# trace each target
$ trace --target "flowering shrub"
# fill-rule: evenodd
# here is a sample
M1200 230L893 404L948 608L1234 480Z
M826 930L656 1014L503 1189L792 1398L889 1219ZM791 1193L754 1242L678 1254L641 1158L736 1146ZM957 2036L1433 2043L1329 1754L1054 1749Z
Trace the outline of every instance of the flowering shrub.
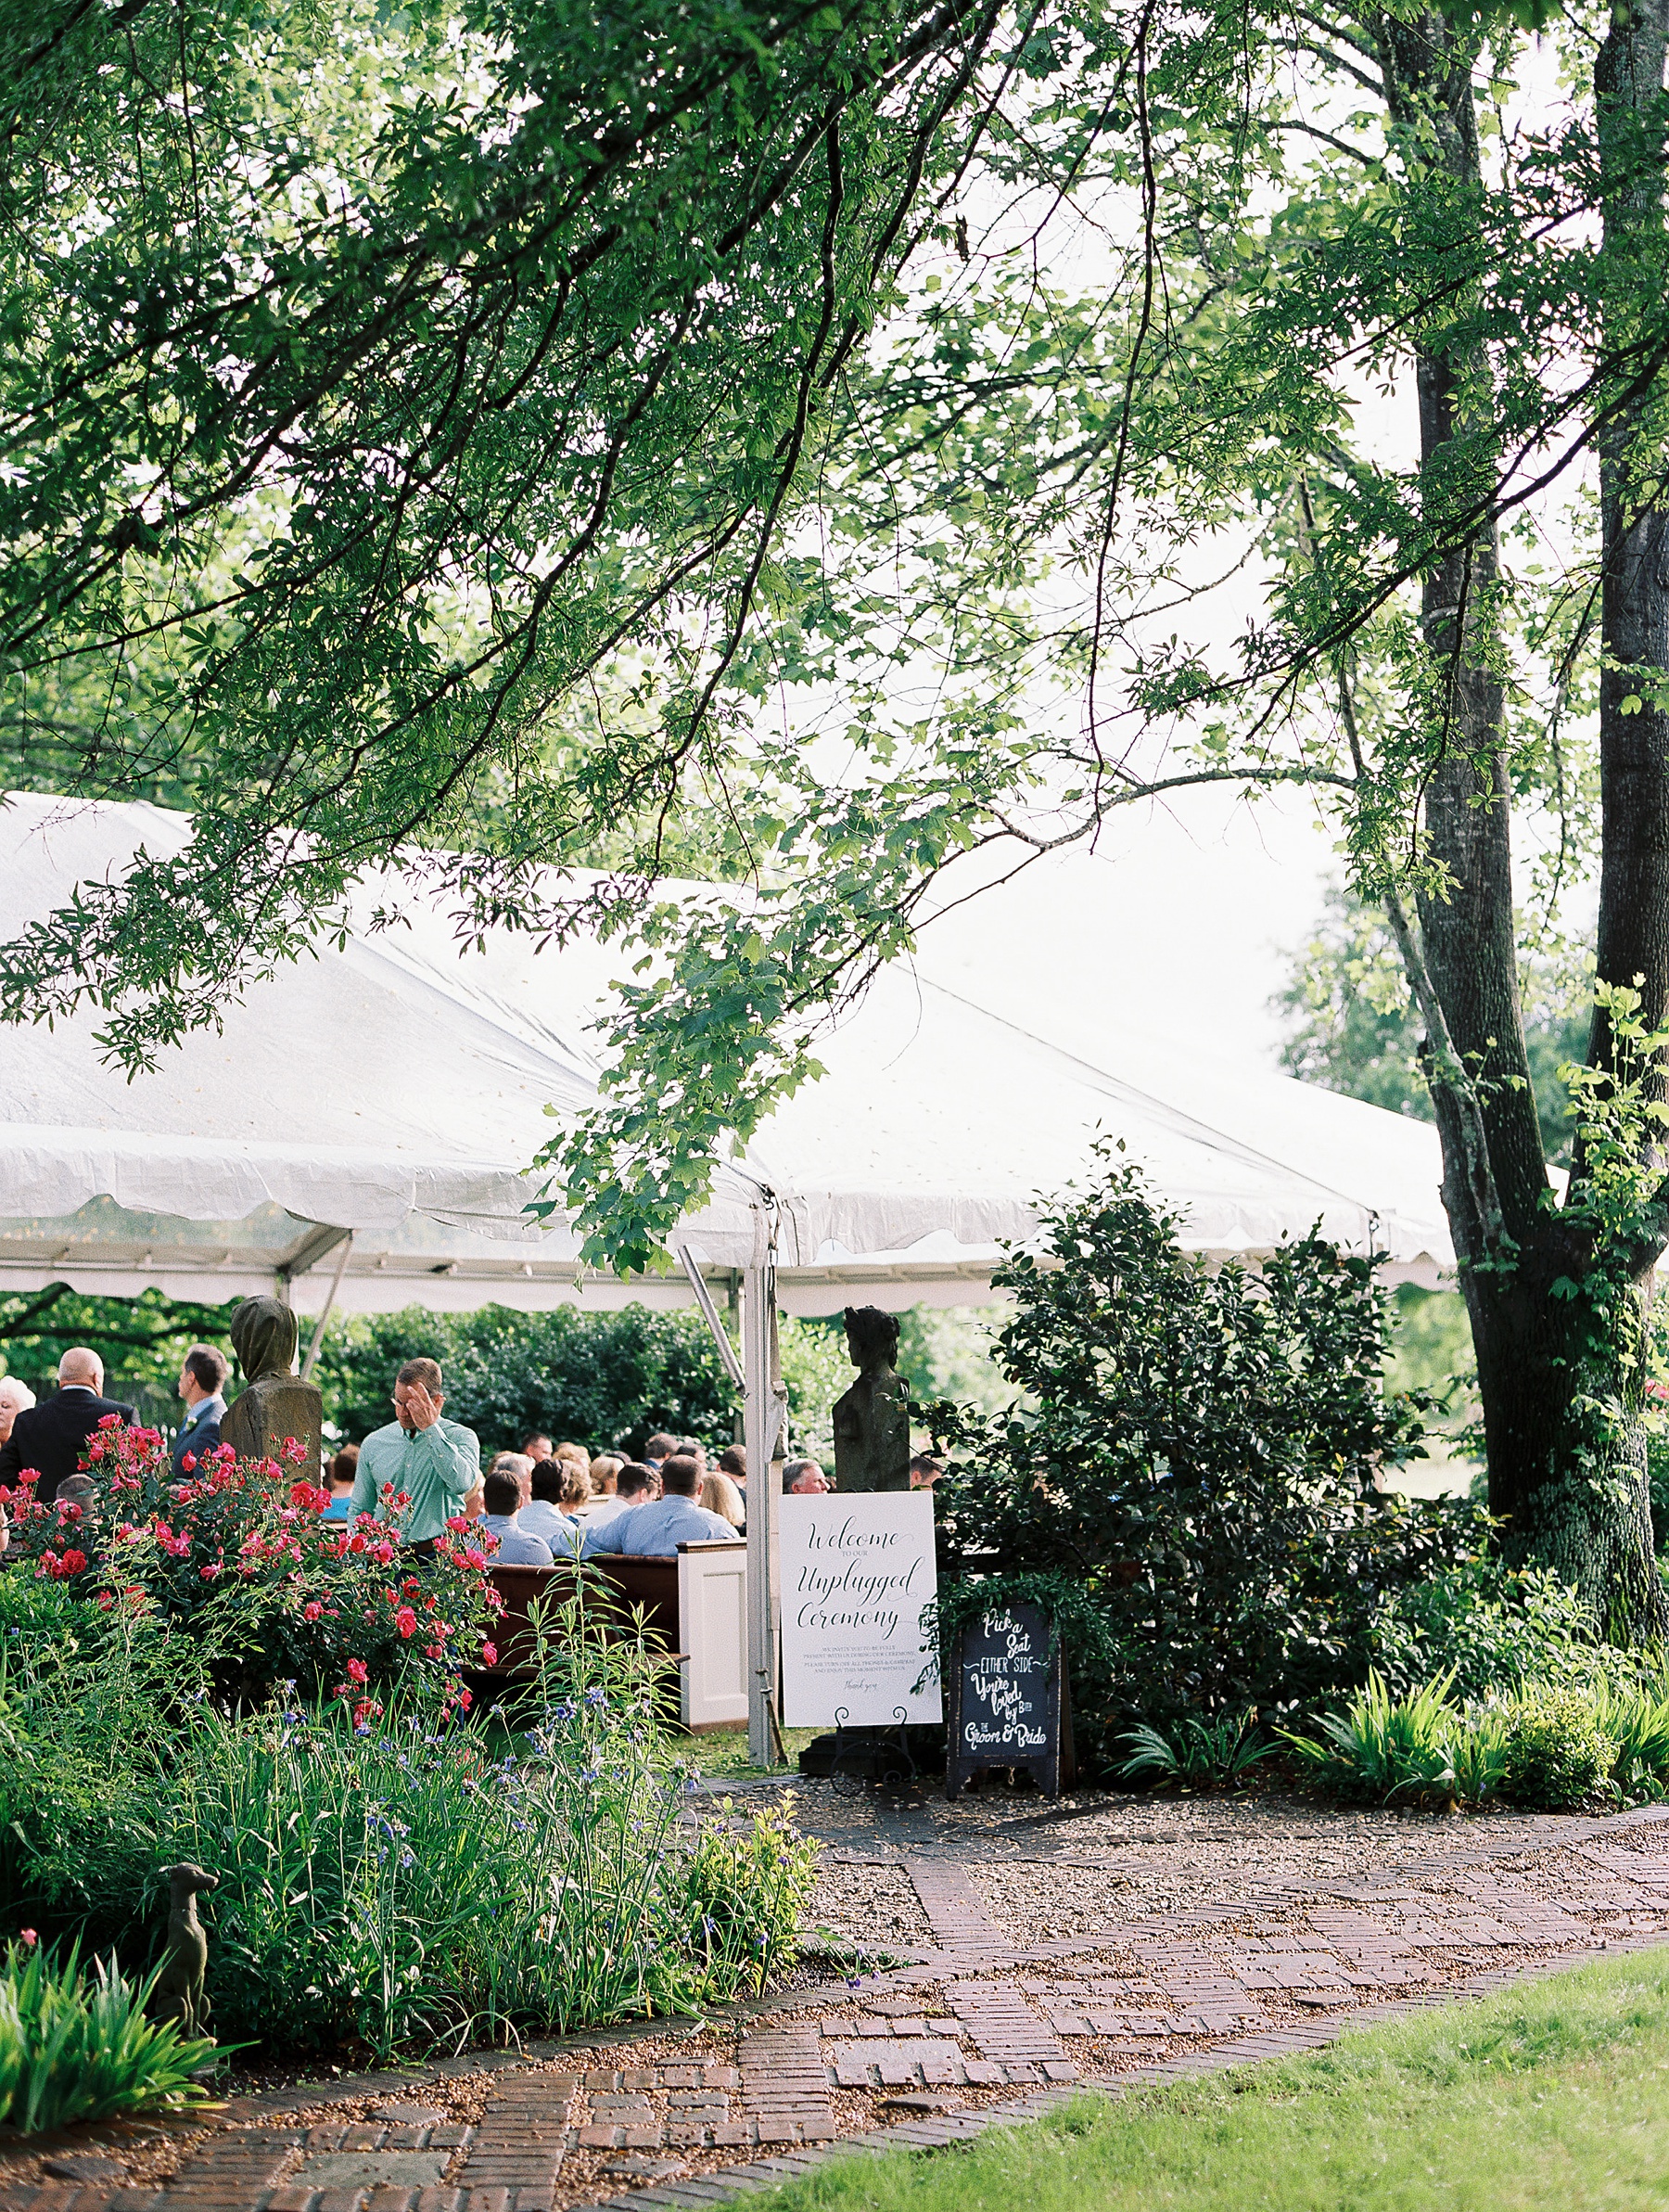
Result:
M407 1571L388 1527L368 1515L352 1523L320 1519L329 1494L298 1472L304 1447L289 1438L279 1459L242 1460L225 1444L175 1474L160 1433L108 1417L90 1438L80 1464L101 1485L96 1503L38 1502L29 1490L0 1493L14 1525L14 1541L41 1578L72 1584L103 1607L155 1608L167 1622L200 1631L242 1688L292 1679L318 1686L352 1707L356 1724L368 1725L381 1709L376 1693L410 1670L434 1680L449 1702L467 1706L461 1670L483 1659L483 1636L499 1603L484 1574L489 1557L456 1522L418 1573Z
M380 2056L671 2012L695 2016L713 2002L758 1991L793 1958L816 1850L792 1832L784 1805L748 1818L692 1794L693 1773L666 1740L657 1716L668 1661L618 1631L618 1609L584 1589L542 1611L524 1735L512 1745L497 1714L464 1713L420 1667L364 1707L376 1677L364 1657L348 1653L339 1679L361 1695L340 1698L334 1658L310 1698L286 1681L264 1704L216 1695L205 1606L182 1627L153 1602L103 1608L62 1581L13 1568L0 1576L0 1918L132 1961L145 1956L165 1901L157 1869L184 1859L209 1866L220 1885L198 1907L210 1931L209 1977L218 2034L275 2050L326 2046Z

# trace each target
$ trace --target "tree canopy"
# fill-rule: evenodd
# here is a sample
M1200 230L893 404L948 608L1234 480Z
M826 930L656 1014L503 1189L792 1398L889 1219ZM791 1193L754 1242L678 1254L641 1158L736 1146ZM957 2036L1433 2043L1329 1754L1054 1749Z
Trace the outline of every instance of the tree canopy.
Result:
M18 9L0 16L9 123L0 154L6 738L23 775L88 792L165 791L197 811L191 850L97 887L7 950L0 1015L47 1018L90 997L109 1010L109 1049L134 1063L322 929L396 842L416 846L464 940L492 919L550 936L597 926L642 963L621 1002L603 1107L554 1143L547 1163L602 1259L640 1265L706 1184L715 1152L813 1070L816 1022L910 940L925 886L961 853L998 842L1024 860L1179 785L1298 786L1334 819L1355 893L1384 914L1416 1014L1479 1360L1493 1504L1510 1538L1571 1572L1622 1636L1666 1626L1644 1519L1640 1303L1665 1227L1656 1146L1669 972L1669 503L1663 496L1665 8L1519 6L888 5L430 10L164 0ZM1518 908L1553 930L1572 882L1599 871L1596 1008L1568 1196L1555 1203L1521 1005ZM715 879L711 895L656 895L676 864Z

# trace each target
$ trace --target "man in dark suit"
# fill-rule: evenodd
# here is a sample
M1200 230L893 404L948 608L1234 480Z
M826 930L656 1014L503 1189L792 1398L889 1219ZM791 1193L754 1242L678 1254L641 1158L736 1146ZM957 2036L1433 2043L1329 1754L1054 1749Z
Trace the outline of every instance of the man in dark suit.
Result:
M16 1489L20 1475L32 1469L37 1477L33 1494L43 1503L55 1498L60 1483L73 1474L87 1439L106 1416L117 1413L125 1425L134 1422L134 1407L105 1399L103 1362L92 1349L77 1348L64 1352L57 1368L59 1388L54 1396L16 1416L8 1439L0 1450L0 1484Z
M223 1392L229 1364L214 1347L194 1345L185 1355L179 1380L179 1394L189 1409L173 1441L171 1457L174 1474L180 1477L189 1472L183 1464L188 1455L197 1462L221 1442L220 1423L227 1409Z

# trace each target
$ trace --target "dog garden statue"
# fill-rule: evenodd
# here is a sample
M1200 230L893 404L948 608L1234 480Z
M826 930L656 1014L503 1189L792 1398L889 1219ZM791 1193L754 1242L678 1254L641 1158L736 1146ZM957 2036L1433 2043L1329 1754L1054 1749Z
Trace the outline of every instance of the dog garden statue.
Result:
M158 2022L176 2021L184 2039L210 2039L210 2009L204 1988L208 1954L206 1935L197 1912L196 1896L218 1886L218 1877L193 1864L185 1862L162 1868L161 1876L170 1883L171 1901L167 1945L163 1963L154 1988L151 2009Z

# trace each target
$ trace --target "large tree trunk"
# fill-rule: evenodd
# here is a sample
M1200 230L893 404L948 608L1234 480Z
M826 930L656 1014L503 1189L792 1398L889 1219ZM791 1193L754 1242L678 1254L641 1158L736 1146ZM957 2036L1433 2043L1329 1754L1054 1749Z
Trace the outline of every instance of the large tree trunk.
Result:
M1603 428L1600 439L1603 647L1599 716L1602 837L1597 969L1600 984L1640 985L1647 1026L1660 1028L1669 1008L1669 719L1661 687L1669 682L1669 515L1662 502L1662 443L1648 433L1652 393L1640 393ZM1662 1587L1654 1572L1633 1607L1625 1582L1630 1548L1643 1548L1650 1569L1650 1532L1644 1437L1638 1421L1645 1364L1620 1357L1642 1348L1654 1264L1664 1245L1660 1221L1642 1221L1631 1247L1606 1268L1614 1286L1603 1322L1613 1365L1607 1375L1590 1352L1585 1380L1610 1386L1616 1413L1567 1423L1567 1469L1535 1499L1529 1532L1537 1552L1570 1575L1585 1563L1597 1499L1617 1517L1600 1547L1619 1556L1619 1581L1612 1595L1613 1619L1647 1620L1660 1635L1669 1629ZM1604 168L1602 265L1608 302L1606 350L1624 347L1631 337L1629 301L1661 297L1664 280L1663 178L1666 0L1616 0L1595 69L1597 126ZM1604 1006L1597 1008L1587 1059L1596 1069L1612 1066L1614 1042ZM1586 1163L1578 1152L1570 1200L1579 1205Z
M1660 1028L1669 1008L1669 717L1661 688L1669 683L1669 514L1662 496L1663 445L1648 434L1649 394L1640 394L1606 424L1600 438L1603 570L1602 627L1605 658L1600 693L1601 792L1604 827L1597 969L1601 982L1629 984L1641 978L1644 1019ZM1663 193L1663 81L1669 9L1666 0L1618 0L1594 69L1597 113L1607 179L1603 213L1604 271L1612 313L1609 344L1621 348L1630 340L1627 300L1660 296L1665 276ZM1611 1035L1603 1009L1598 1014L1588 1056L1595 1067L1610 1064Z
M1490 1501L1508 1555L1551 1565L1578 1587L1612 1639L1628 1643L1663 1635L1669 1622L1652 1554L1637 1399L1638 1292L1597 1338L1591 1305L1561 1294L1587 1271L1587 1238L1578 1221L1553 1209L1522 1026L1513 925L1510 810L1501 686L1489 663L1490 595L1498 573L1498 543L1490 530L1450 550L1424 578L1421 622L1436 678L1423 820L1430 850L1446 874L1446 892L1420 900L1422 960L1448 1034L1428 1062L1445 1161L1444 1191L1472 1325L1488 1459ZM1375 27L1393 121L1406 127L1410 157L1442 177L1449 207L1481 183L1470 53L1434 12L1382 20ZM1644 927L1669 982L1663 891L1637 850L1650 820L1654 865L1666 866L1663 732L1630 727L1613 706L1609 717L1628 754L1605 773L1605 876L1615 908L1612 939L1601 925L1600 976L1632 976ZM1474 361L1431 348L1418 361L1422 474L1430 514L1461 504L1492 463L1487 424L1465 419L1462 394L1481 388ZM1663 663L1659 633L1628 658ZM1488 1171L1480 1178L1472 1138L1482 1125ZM1658 780L1642 808L1642 751ZM1606 627L1611 641L1614 583L1608 564ZM1637 578L1630 569L1630 616L1638 622Z

